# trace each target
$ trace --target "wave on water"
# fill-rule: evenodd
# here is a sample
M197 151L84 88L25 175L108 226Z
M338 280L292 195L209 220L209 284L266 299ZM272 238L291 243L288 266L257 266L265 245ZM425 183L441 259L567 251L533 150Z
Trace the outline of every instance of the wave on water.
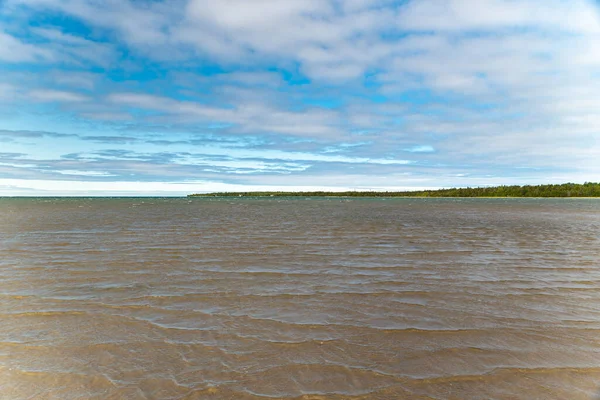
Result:
M508 200L381 199L340 201L333 199L81 199L4 199L0 200L0 386L3 399L275 399L593 399L600 391L600 263L600 201Z

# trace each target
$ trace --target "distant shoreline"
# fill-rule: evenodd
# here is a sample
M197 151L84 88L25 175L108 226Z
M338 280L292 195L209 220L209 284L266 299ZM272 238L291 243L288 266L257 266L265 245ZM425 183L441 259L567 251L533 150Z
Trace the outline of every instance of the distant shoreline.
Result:
M366 198L389 198L393 197L416 198L600 198L600 183L589 183L579 184L567 183L565 184L549 185L503 186L468 188L459 188L419 191L399 191L395 192L389 191L348 191L342 192L320 191L295 192L273 191L238 192L220 192L191 194L186 197L328 197L351 198L357 197Z

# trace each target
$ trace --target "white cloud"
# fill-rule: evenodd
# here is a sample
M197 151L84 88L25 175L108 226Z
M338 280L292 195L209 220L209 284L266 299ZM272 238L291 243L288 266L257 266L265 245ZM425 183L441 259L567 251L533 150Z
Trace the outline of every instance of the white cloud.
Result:
M4 83L0 82L0 100L5 99L14 99L16 95L17 89L14 85L8 83Z
M108 0L101 2L86 0L7 0L7 6L12 8L25 6L35 10L55 10L81 19L98 27L117 30L128 42L139 44L148 45L152 43L159 44L165 41L166 37L162 30L169 22L173 22L173 12L180 8L183 2L178 0L174 0L164 4L159 2L133 2L129 0Z
M115 175L107 172L101 171L93 171L71 170L56 170L54 171L50 171L60 174L65 175L86 176L93 176L104 177L117 176Z
M407 148L403 150L413 153L430 153L435 151L435 150L432 146L428 145L418 145Z
M493 30L535 27L552 30L562 30L570 32L589 33L600 33L600 21L591 1L583 0L564 1L560 0L546 0L542 1L530 0L519 1L505 0L421 0L410 2L403 7L399 15L398 22L403 28L412 30L435 31Z
M82 102L90 100L88 97L77 93L66 91L43 89L33 90L28 93L28 97L29 97L37 101L46 102Z
M34 45L28 44L0 30L0 61L11 62L30 62L47 60L53 58L52 52L43 48Z
M67 71L55 70L50 73L51 80L58 85L71 87L79 89L92 90L96 87L97 83L101 78L99 74L82 71L72 71L74 70Z
M78 46L82 45L86 45L91 42L80 37L64 33L56 29L42 28L31 28L30 31L40 36L55 42L61 42L70 44Z
M244 85L255 86L280 87L283 83L280 75L272 72L232 72L211 77L211 81L213 79L221 81L225 83L232 83Z
M134 119L131 114L122 112L104 112L98 111L100 112L85 112L81 113L82 117L93 120L101 120L110 122L129 121L133 121Z
M329 110L317 108L310 108L300 111L290 111L273 107L267 104L243 102L235 104L235 108L222 108L208 106L190 101L180 101L164 97L135 93L114 93L107 98L109 102L133 107L160 111L175 117L178 122L186 122L201 121L234 124L237 132L249 134L285 134L297 136L324 137L333 137L342 135L344 132L339 128L340 118L337 113Z
M51 50L54 55L54 62L65 64L72 64L91 63L95 65L108 66L114 58L114 53L111 46L103 43L96 42L73 35L65 33L57 29L43 28L31 28L30 31L39 37L47 40L46 47Z

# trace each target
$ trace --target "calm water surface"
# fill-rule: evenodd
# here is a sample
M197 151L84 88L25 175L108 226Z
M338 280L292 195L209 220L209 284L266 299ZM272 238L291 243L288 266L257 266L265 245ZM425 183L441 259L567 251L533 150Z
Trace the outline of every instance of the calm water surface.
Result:
M478 199L143 199L0 199L0 399L8 399L336 399L595 399L600 393L600 200Z

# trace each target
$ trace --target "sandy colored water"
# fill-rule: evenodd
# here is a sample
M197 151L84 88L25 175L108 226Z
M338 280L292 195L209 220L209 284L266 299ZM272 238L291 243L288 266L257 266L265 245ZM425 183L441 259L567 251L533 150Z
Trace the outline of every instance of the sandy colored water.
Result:
M244 199L0 199L0 399L275 399L593 399L600 394L600 200L586 199Z

